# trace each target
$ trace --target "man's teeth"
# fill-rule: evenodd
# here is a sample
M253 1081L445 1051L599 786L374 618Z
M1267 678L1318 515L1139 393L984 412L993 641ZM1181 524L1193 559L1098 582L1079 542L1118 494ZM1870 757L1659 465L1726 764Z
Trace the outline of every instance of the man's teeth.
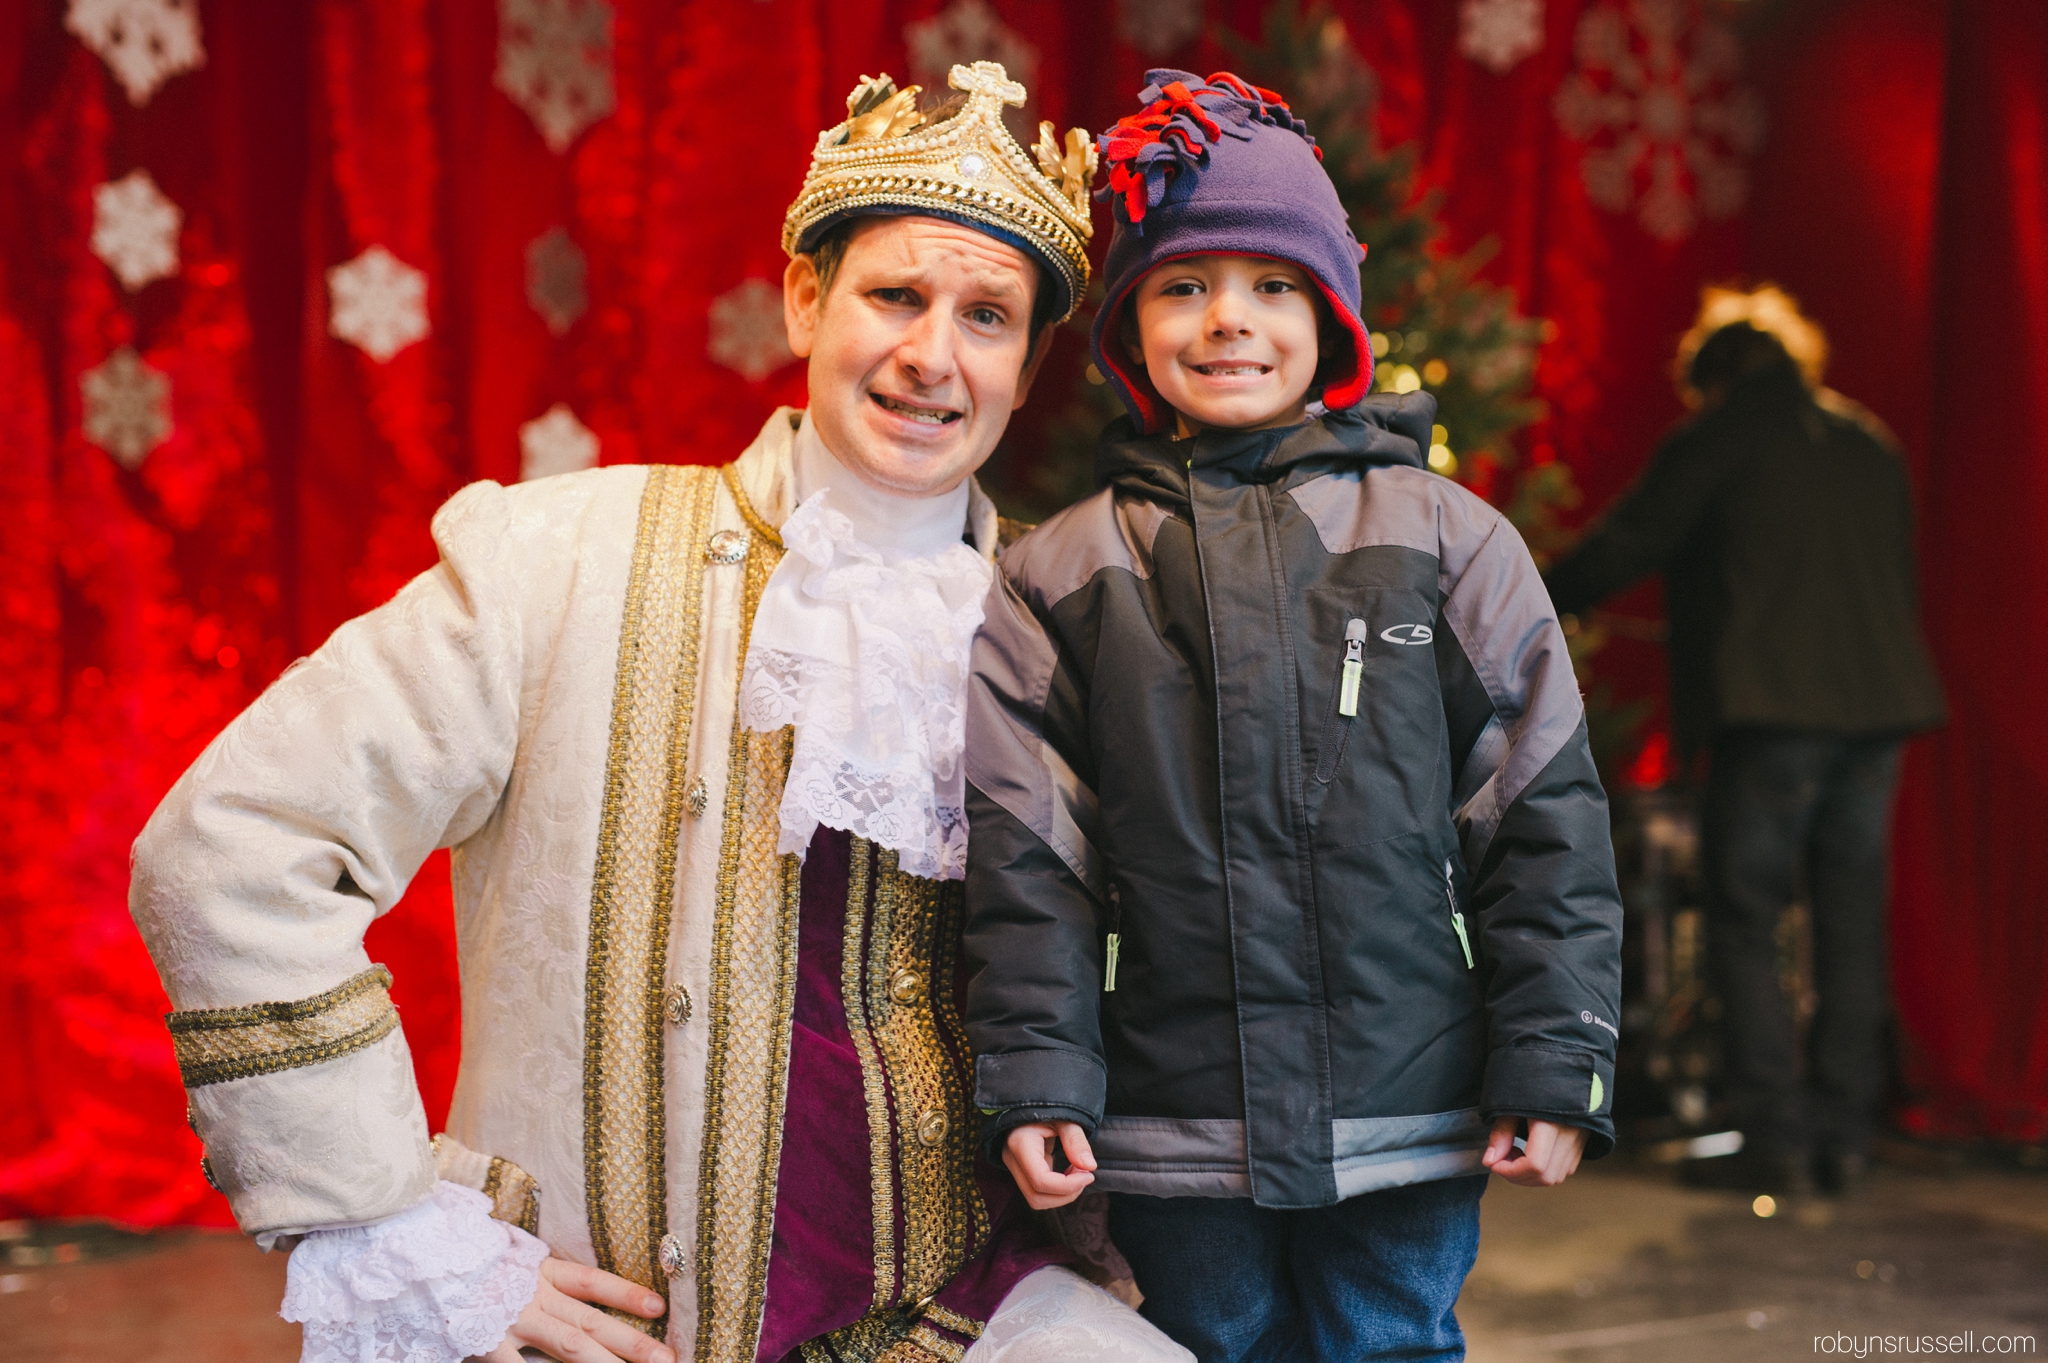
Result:
M876 402L886 409L915 421L930 424L945 424L957 418L959 414L948 410L918 407L880 395L875 395Z

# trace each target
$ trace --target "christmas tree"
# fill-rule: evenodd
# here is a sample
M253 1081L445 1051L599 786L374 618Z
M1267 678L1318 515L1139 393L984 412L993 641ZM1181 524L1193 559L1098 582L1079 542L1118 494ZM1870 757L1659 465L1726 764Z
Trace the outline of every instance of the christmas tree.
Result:
M1361 268L1362 315L1371 330L1379 391L1429 391L1437 398L1439 419L1429 459L1431 469L1459 480L1502 507L1540 555L1557 545L1558 512L1576 503L1577 493L1562 464L1521 467L1509 439L1543 413L1542 404L1529 396L1535 354L1550 324L1520 315L1512 291L1481 281L1478 273L1498 248L1490 239L1457 256L1443 248L1438 195L1416 193L1414 147L1382 148L1374 126L1375 79L1335 15L1284 1L1269 8L1258 44L1219 32L1245 78L1281 91L1317 137L1326 169L1368 254ZM997 475L997 495L1014 511L1034 519L1092 491L1091 457L1100 428L1122 410L1092 364L1064 411L1045 425L1034 460L1005 460ZM1100 299L1098 288L1068 326L1085 337Z

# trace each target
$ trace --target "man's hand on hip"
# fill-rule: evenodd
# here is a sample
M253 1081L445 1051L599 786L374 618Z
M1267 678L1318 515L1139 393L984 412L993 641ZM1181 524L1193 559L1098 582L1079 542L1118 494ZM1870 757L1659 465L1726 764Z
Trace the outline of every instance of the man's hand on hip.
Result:
M1586 1134L1583 1128L1559 1125L1540 1120L1528 1120L1524 1151L1517 1156L1512 1145L1523 1119L1502 1116L1494 1124L1482 1161L1489 1170L1519 1185L1537 1187L1560 1185L1576 1171L1582 1156Z
M675 1350L625 1323L598 1310L592 1303L610 1306L653 1320L667 1308L664 1299L638 1284L605 1271L551 1257L541 1264L539 1288L510 1330L505 1340L484 1358L490 1363L521 1363L520 1347L534 1347L556 1359L585 1363L676 1363Z
M1070 1204L1094 1179L1096 1164L1087 1135L1076 1122L1062 1121L1050 1123L1031 1123L1014 1128L1008 1135L1002 1157L1031 1209L1045 1210ZM1056 1146L1063 1149L1071 1168L1063 1174L1054 1170L1051 1160Z

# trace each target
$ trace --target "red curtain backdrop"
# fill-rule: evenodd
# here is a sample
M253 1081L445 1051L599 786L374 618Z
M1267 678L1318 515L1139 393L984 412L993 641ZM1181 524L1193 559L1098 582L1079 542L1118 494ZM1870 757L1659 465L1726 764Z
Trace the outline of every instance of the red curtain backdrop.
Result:
M520 476L520 427L562 403L597 437L602 461L720 462L737 454L775 403L803 401L802 366L777 362L747 308L778 287L780 222L816 136L862 73L917 77L950 35L983 28L983 54L1031 64L1032 117L1098 128L1126 110L1148 64L1229 65L1210 37L1141 52L1177 14L1254 33L1258 4L1168 0L614 0L609 108L556 151L531 113L497 87L502 18L554 8L489 0L197 0L206 59L138 103L65 25L66 0L0 0L0 748L0 1193L0 1215L103 1215L138 1224L227 1221L201 1177L160 1015L168 1005L125 912L127 849L157 799L208 739L288 662L431 562L430 512L466 481ZM1838 386L1876 408L1907 440L1923 483L1929 619L1957 719L1915 752L1902 818L1896 971L1920 1121L1929 1130L2036 1140L2048 1133L2048 1036L2043 929L2025 883L2031 828L2048 820L2048 721L2026 701L2048 638L2048 259L2042 242L2048 11L2035 0L1687 0L1686 18L1766 10L1746 59L1770 120L1743 211L1667 241L1592 200L1555 106L1588 11L1626 12L1623 0L1547 0L1539 48L1497 72L1464 54L1454 0L1347 0L1335 9L1378 76L1385 138L1416 142L1458 248L1491 234L1503 245L1488 273L1558 325L1537 372L1551 414L1526 436L1529 455L1568 460L1596 508L1630 479L1678 408L1663 370L1701 282L1746 273L1781 278L1832 330ZM445 1111L460 1044L445 864L437 859L371 935L371 955L391 965L431 1120ZM129 292L92 249L96 188L139 168L182 213L177 273ZM336 336L328 272L375 248L424 279L427 334L381 359ZM131 470L85 437L81 380L125 345L170 382L170 435ZM583 258L582 308L554 330L527 297L535 245L558 230ZM1627 691L1655 691L1662 662L1648 645L1615 644L1601 664Z

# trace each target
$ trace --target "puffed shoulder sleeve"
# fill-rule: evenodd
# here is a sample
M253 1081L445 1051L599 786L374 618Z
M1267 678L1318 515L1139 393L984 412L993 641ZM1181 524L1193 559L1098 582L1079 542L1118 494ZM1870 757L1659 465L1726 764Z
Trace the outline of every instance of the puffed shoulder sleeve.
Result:
M260 1234L372 1221L419 1203L434 1187L436 1171L406 1042L387 992L392 978L363 949L366 927L396 903L428 854L470 836L488 819L510 775L516 746L522 670L523 523L506 488L481 482L454 496L433 522L441 560L381 607L342 626L320 649L288 670L209 746L158 807L134 847L129 904L175 1008L168 1021L195 1128L208 1149L208 1167L246 1232Z

